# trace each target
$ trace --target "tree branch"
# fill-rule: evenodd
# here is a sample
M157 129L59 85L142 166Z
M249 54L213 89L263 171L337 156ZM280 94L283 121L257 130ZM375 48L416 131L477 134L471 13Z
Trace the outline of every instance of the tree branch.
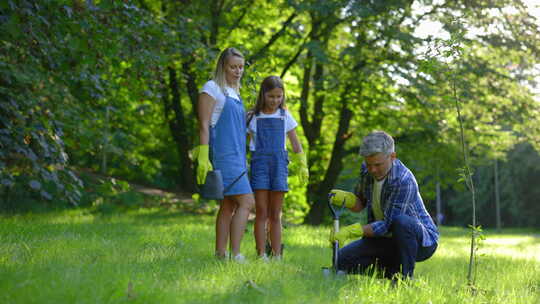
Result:
M305 43L303 43L299 48L295 55L289 61L285 66L281 74L280 75L281 78L283 78L289 69L298 59L305 47Z
M247 13L253 3L253 1L249 1L249 3L244 6L240 15L234 22L230 27L228 32L227 35L228 36L237 28L238 28L242 20L243 20Z
M256 53L253 56L249 57L247 61L251 63L255 62L258 58L262 57L267 50L285 33L285 31L289 26L297 15L297 13L293 12L283 24L280 30L273 35L266 44L265 46L264 46Z

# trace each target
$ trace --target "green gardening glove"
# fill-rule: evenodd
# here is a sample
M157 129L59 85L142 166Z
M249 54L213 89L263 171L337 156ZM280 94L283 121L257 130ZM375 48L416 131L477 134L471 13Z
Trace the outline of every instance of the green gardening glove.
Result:
M209 160L209 145L198 145L193 151L194 158L197 160L197 184L204 184L206 177L207 173L213 169L211 164Z
M293 165L296 170L299 177L303 180L307 181L309 178L309 173L308 169L306 156L304 152L300 152L298 153L292 153L290 154Z
M349 208L353 208L356 205L357 199L356 195L354 193L341 190L337 189L334 189L330 191L331 194L335 194L329 199L331 199L331 203L335 205L341 206L345 200L345 207Z
M329 239L330 243L333 244L336 240L340 246L345 245L346 241L350 239L357 238L359 238L363 236L363 231L362 226L360 223L356 223L342 228L336 233L333 228L332 228Z

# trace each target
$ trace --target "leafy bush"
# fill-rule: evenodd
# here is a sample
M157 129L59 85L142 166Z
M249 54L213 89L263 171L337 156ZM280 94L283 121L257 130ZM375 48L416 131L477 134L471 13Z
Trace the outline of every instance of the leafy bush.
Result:
M92 207L92 211L104 214L108 214L119 211L138 208L144 205L145 201L144 195L131 189L129 183L112 178L108 178L101 181L97 186L94 193L90 194Z

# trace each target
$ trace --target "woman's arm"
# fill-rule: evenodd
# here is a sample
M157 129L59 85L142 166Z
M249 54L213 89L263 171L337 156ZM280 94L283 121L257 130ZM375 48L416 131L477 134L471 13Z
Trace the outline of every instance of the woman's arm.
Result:
M206 93L202 93L199 95L198 104L199 132L200 145L209 145L209 130L211 118L213 111L214 107L216 103L215 99Z

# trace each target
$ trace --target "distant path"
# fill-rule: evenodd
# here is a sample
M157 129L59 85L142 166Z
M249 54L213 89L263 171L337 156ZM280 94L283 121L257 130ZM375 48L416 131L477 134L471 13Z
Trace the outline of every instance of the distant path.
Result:
M193 199L191 198L191 194L178 191L174 192L169 191L157 188L150 187L128 182L133 190L149 195L155 196L166 197L172 197L170 201L174 203L177 202L192 203Z
M82 173L91 177L97 180L103 180L109 178L113 178L117 180L127 182L133 190L142 193L153 196L163 197L163 198L167 197L170 203L194 203L190 193L179 191L170 191L166 190L134 183L124 179L112 176L108 176L100 174L91 170L87 168L78 168L74 170L79 174Z

